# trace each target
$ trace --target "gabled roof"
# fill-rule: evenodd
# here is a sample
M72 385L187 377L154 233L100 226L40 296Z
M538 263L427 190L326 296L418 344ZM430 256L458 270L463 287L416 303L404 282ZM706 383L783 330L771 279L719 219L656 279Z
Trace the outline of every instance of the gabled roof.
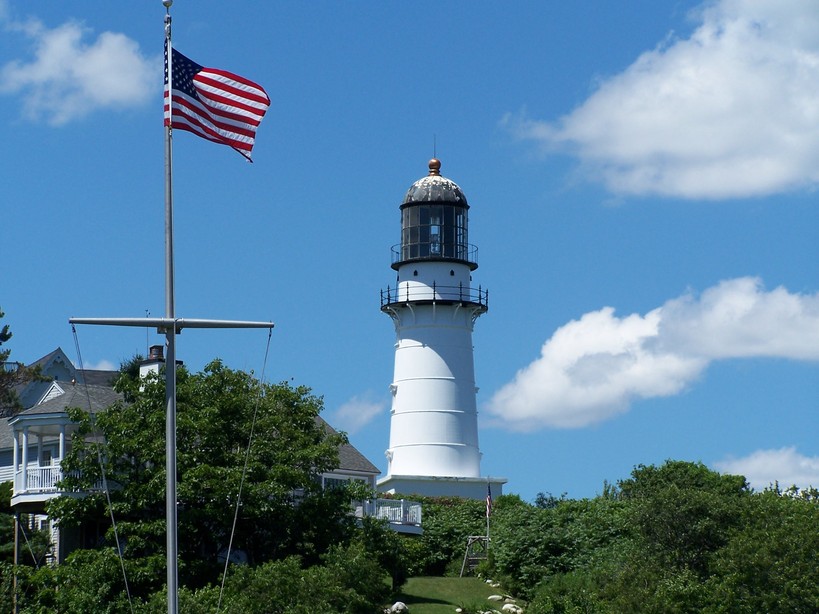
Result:
M122 399L122 395L109 386L88 385L80 384L62 383L61 387L65 393L53 397L42 403L17 414L17 417L54 413L63 413L70 407L77 407L95 413L104 409Z
M40 381L29 381L14 387L25 409L29 408L47 399L52 389L52 381L58 381L70 385L72 381L101 386L111 386L117 375L117 371L94 370L80 370L75 367L72 362L62 349L59 347L27 366L31 368L39 368L42 374L48 380Z
M374 475L378 475L382 472L352 445L348 443L339 447L339 466L335 471L352 471L366 473L370 473ZM323 418L317 415L316 420L329 434L335 434L338 432L330 426Z
M121 395L108 386L67 385L63 382L64 393L53 397L45 402L23 411L8 419L0 419L0 450L13 448L14 443L12 422L23 421L28 417L51 415L58 416L65 413L69 407L78 407L87 411L96 412L103 410L115 402L122 399Z

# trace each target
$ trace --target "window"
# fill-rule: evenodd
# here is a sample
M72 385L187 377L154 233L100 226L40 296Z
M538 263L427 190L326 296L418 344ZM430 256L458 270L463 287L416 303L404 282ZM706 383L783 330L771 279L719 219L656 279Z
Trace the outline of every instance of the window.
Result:
M429 258L452 258L462 260L468 260L468 247L467 210L463 207L452 204L433 205L429 204L407 206L402 212L402 250L401 255L403 260Z
M346 479L335 478L329 477L324 477L324 489L329 490L344 487L347 481Z

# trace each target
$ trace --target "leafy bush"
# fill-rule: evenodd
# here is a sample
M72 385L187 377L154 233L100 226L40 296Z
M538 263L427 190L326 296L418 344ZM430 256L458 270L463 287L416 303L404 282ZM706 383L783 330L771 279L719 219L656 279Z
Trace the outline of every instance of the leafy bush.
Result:
M546 506L513 509L496 517L493 548L495 571L509 574L508 588L530 596L529 614L577 613L582 612L608 613L707 614L774 612L819 612L819 568L815 565L819 542L819 504L815 493L771 490L754 494L741 476L723 476L700 464L670 461L659 467L638 466L617 492L588 501L550 500Z
M469 536L486 534L485 502L453 497L421 497L424 513L422 548L413 548L411 552L420 558L411 561L410 565L417 575L430 575L437 576L446 575L448 567L457 561L459 570Z
M389 587L383 581L383 571L359 543L347 548L334 548L326 557L325 565L302 568L300 558L293 557L255 567L244 566L236 568L227 580L220 611L250 614L314 614L318 612L330 614L370 614L379 610L389 598ZM193 592L187 590L180 594L180 610L194 614L215 612L218 601L218 588L206 587ZM155 600L158 604L161 600L158 595Z

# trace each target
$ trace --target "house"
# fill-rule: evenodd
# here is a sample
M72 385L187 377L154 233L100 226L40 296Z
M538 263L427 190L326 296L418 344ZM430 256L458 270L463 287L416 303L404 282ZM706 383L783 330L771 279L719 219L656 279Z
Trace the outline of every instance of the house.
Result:
M0 420L0 483L9 482L13 483L11 503L12 511L28 514L30 528L49 530L53 546L50 561L62 562L71 551L95 540L98 536L62 533L45 515L46 502L55 497L83 495L59 490L58 485L62 477L60 464L70 445L71 435L78 427L68 417L67 408L72 407L90 408L92 412L101 411L122 397L113 388L116 371L77 370L62 349L58 348L32 364L39 367L44 379L25 383L17 392L24 410L10 418ZM332 487L349 480L361 481L374 491L379 469L350 444L343 444L339 450L339 467L320 476L323 487ZM389 501L380 506L371 501L365 513L388 519L399 530L418 532L420 528L420 506L417 515L394 513L395 502ZM320 425L332 432L332 428L319 416ZM161 345L158 359L152 354L154 364L161 362Z

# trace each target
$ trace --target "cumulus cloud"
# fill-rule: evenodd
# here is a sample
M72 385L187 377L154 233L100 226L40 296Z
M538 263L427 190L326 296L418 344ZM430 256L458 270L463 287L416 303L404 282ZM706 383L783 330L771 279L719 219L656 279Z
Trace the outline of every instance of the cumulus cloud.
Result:
M22 114L28 119L35 121L43 120L52 125L62 125L104 108L119 109L142 106L159 92L162 76L162 63L159 57L147 57L141 52L137 43L121 33L103 32L94 40L88 41L90 30L79 23L71 21L50 29L34 18L24 22L10 21L6 17L3 24L6 31L17 33L29 41L34 55L29 59L14 59L0 67L0 93L20 96L22 101ZM6 13L0 4L0 19Z
M754 489L760 490L777 483L783 489L794 485L800 488L816 487L819 483L819 457L809 457L799 454L795 447L786 447L779 449L758 450L745 457L737 458L730 458L714 463L714 467L720 472L728 474L743 475Z
M575 428L601 422L627 410L634 400L678 394L698 378L713 360L749 357L776 357L803 360L819 360L819 293L808 295L790 293L782 287L767 292L759 279L746 277L724 281L696 296L693 292L672 300L644 315L634 314L619 318L611 307L588 313L558 329L543 346L540 357L520 371L491 397L486 409L498 425L521 431L546 427Z
M688 39L671 35L654 49L646 52L621 73L602 80L594 93L570 113L555 121L537 121L522 115L505 117L504 123L520 138L534 140L549 150L568 151L580 158L582 171L617 194L652 195L713 199L764 195L814 185L819 181L819 4L792 0L721 0L707 5L696 15L698 25Z
M370 422L379 414L385 410L386 403L372 400L369 395L356 395L339 407L334 414L333 425L349 434L353 434L359 431Z

